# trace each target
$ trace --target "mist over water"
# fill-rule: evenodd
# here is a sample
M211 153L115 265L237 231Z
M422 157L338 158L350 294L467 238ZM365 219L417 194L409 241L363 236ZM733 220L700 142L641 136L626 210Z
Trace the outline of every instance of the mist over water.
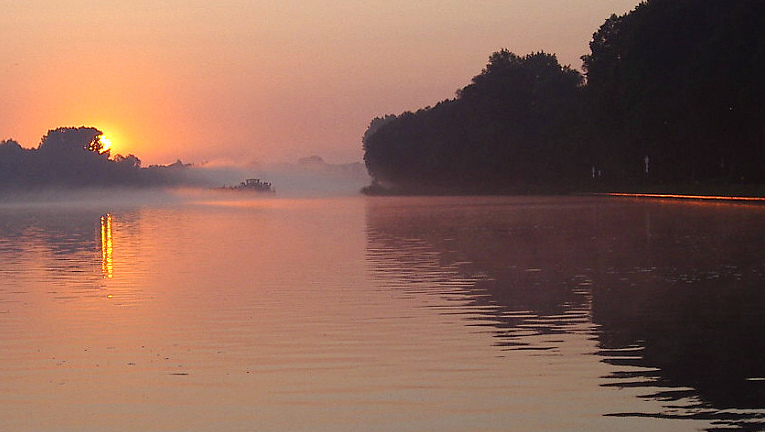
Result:
M119 198L129 203L144 200L168 200L166 193L170 190L187 192L191 189L205 190L243 184L249 179L257 178L269 184L277 184L285 196L345 195L356 192L369 181L365 167L359 162L339 165L327 163L319 156L309 156L291 164L264 165L215 161L197 164L184 163L180 160L168 165L153 165L143 167L140 159L134 155L111 155L108 144L110 140L96 127L61 127L47 132L36 149L24 148L14 140L0 140L0 201L13 202L34 202L101 201Z
M179 204L190 200L188 191L197 190L192 188L133 188L111 187L70 188L58 187L44 187L30 190L8 190L0 192L0 208L102 208L107 211L117 208L145 205L158 205Z
M238 165L230 163L206 163L195 166L192 170L192 176L199 182L214 187L236 185L248 178L256 178L272 183L279 197L314 197L345 196L358 194L361 188L371 182L365 167L361 163L341 164L332 164L326 163L319 157L303 158L296 163L291 163L256 165Z
M100 187L96 186L86 187L44 186L27 189L12 189L0 190L0 207L52 206L65 207L79 206L113 208L140 205L167 205L188 203L198 201L219 201L291 198L321 198L358 195L361 188L369 183L369 178L362 164L335 165L320 163L314 165L286 164L252 167L229 165L204 165L190 167L187 176L189 186L127 187L114 186ZM229 192L216 190L224 185L231 186L236 185L248 178L257 178L272 183L276 191L275 196L253 192Z

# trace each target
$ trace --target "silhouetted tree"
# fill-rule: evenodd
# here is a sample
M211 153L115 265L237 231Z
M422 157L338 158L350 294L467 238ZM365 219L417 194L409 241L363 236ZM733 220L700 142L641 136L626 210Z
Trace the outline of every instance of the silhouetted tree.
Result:
M61 127L50 131L42 138L38 148L41 152L56 152L61 153L75 151L88 151L100 154L103 149L103 145L99 138L104 134L95 127Z
M99 138L103 133L95 127L63 127L51 130L43 137L37 149L36 165L37 171L36 182L42 184L54 184L73 186L99 186L109 182L108 174L110 162L108 153L101 153L103 146Z
M125 156L119 154L114 157L114 161L121 166L126 167L130 169L137 169L141 168L141 160L133 154L129 154Z
M633 182L758 181L763 178L765 158L762 97L765 68L765 3L755 0L654 0L643 2L627 15L610 17L594 35L590 45L591 53L583 57L587 80L587 107L593 145L589 157L613 177ZM650 172L645 174L644 159L650 157Z
M587 172L577 161L573 131L577 122L578 104L577 100L582 79L579 73L567 66L561 66L554 55L540 52L521 57L502 49L491 55L485 69L473 79L471 84L458 91L455 99L443 101L432 107L373 120L364 137L365 163L375 182L410 190L433 191L496 192L521 190L530 185L548 185L558 182L565 173Z
M142 169L140 159L131 153L126 156L117 154L110 160L110 151L104 149L101 131L94 127L63 127L51 130L44 136L36 149L24 149L14 140L0 141L0 188L65 187L137 186L142 187L185 185L203 185L190 172L191 165L180 162L165 166L157 165Z
M575 184L586 187L585 175L607 186L694 183L755 183L765 180L765 64L765 2L758 0L648 0L623 16L611 15L593 36L589 54L582 57L587 79L586 87L579 72L559 65L554 55L538 53L520 57L504 49L492 54L485 69L452 99L440 102L436 106L372 121L364 137L365 162L374 182L405 190L460 192L519 192L527 186Z

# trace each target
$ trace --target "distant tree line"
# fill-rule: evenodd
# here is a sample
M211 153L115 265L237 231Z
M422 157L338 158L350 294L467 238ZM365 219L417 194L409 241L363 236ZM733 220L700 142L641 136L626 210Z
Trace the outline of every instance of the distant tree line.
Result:
M131 154L125 156L117 155L112 158L109 150L105 148L101 140L103 133L94 127L63 127L48 131L36 149L23 149L19 143L11 139L0 141L0 189L24 189L42 187L94 187L117 186L143 187L185 184L191 180L187 173L189 166L179 161L170 165L142 168L140 159Z
M623 16L611 15L592 37L589 54L582 57L584 74L558 63L555 55L542 52L519 56L504 49L492 54L486 67L469 85L457 91L456 97L417 111L373 119L362 140L366 166L373 180L368 192L522 193L528 191L562 191L607 186L761 183L765 176L765 2L758 0L648 0Z

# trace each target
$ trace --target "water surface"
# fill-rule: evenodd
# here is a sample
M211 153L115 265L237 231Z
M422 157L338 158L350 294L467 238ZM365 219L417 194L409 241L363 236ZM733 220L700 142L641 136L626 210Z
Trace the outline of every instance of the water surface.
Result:
M213 431L476 431L540 430L563 431L662 430L671 431L765 429L765 328L764 259L765 206L598 198L353 198L277 199L142 206L8 206L0 208L0 411L7 430L30 431Z

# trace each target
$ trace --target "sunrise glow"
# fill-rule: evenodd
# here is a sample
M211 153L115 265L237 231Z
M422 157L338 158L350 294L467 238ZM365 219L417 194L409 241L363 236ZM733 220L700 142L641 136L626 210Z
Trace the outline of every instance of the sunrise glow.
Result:
M111 153L134 154L147 163L165 164L179 159L190 162L220 160L289 162L316 154L331 162L354 162L362 160L361 136L372 118L434 104L451 96L482 70L490 53L504 47L521 54L539 50L558 53L562 63L579 67L594 31L613 13L624 13L635 7L639 0L470 2L396 2L384 8L377 2L283 2L222 0L218 2L140 2L141 6L110 0L98 2L6 2L0 17L4 67L0 84L4 114L0 120L0 139L14 138L25 148L34 148L47 130L63 126L94 126L105 132L112 141ZM93 58L98 59L98 73L93 73Z
M111 150L112 144L111 139L107 137L104 135L100 135L99 138L100 143L102 144L102 149L101 147L100 153L104 153Z

